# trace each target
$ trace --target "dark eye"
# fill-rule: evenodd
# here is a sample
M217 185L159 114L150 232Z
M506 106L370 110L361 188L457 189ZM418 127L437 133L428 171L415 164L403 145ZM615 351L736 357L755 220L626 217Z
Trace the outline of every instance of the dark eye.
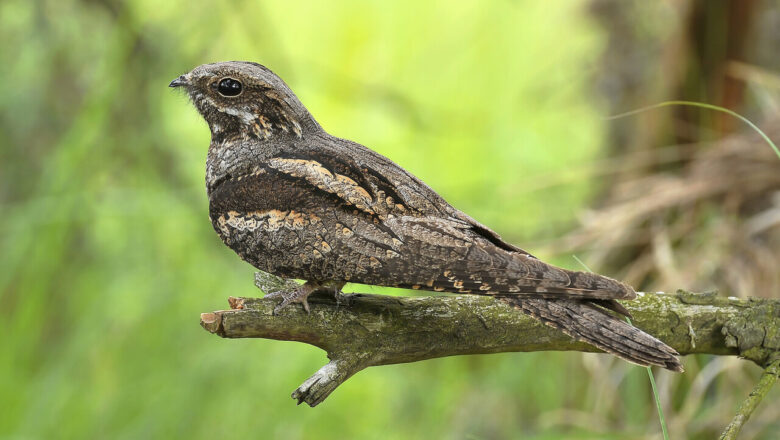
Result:
M234 79L230 78L224 78L219 82L218 87L218 91L221 95L229 97L236 96L240 94L242 90L242 84L238 81Z

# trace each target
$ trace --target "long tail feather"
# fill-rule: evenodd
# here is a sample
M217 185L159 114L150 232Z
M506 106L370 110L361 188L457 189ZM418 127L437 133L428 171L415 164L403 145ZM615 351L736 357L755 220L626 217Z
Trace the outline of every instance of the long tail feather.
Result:
M624 321L619 319L587 300L578 300L564 299L558 300L523 298L506 296L500 298L514 307L552 327L560 330L574 338L591 344L607 352L615 355L627 361L643 366L657 365L673 371L682 372L683 368L678 358L679 354L673 349L661 341Z

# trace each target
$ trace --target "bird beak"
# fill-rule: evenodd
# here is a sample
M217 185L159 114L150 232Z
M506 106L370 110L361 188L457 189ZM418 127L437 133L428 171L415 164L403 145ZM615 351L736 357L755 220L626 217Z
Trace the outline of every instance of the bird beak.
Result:
M182 75L172 81L169 85L169 87L174 88L188 85L189 83L187 78L186 75Z

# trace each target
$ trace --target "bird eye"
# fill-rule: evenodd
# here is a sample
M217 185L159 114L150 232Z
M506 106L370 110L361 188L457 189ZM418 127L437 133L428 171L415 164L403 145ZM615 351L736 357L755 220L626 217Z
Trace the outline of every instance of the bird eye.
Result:
M242 90L242 84L238 81L234 79L230 78L224 78L219 82L218 87L218 92L222 95L227 97L231 97L236 96L240 94Z

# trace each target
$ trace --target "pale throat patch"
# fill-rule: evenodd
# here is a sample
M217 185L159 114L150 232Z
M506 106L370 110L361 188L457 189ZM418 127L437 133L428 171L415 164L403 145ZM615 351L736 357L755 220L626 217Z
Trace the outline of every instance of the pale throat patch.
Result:
M302 138L302 130L300 124L293 118L282 110L279 109L281 118L284 122L278 122L274 124L264 115L258 115L256 109L251 107L246 106L242 108L228 107L221 106L210 97L202 93L198 93L192 96L192 99L199 108L210 107L222 113L230 115L235 117L248 129L247 133L250 133L259 138L266 139L270 138L274 133L275 128L287 133L293 132L298 138ZM216 122L209 125L212 133L216 134L223 133L224 127Z

